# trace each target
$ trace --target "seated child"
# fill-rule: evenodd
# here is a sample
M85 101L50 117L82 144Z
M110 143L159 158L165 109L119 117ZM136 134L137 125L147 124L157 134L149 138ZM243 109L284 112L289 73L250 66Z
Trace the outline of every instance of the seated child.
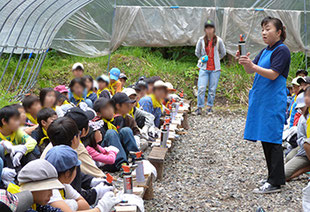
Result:
M59 106L56 105L57 101L56 96L56 91L55 91L51 88L43 88L40 92L39 97L41 104L43 108L52 108L56 113L58 117L63 117L64 115L63 111L62 110Z
M133 90L134 88L137 94L137 100L136 98L137 103L136 107L139 108L140 108L139 102L141 98L144 98L142 97L146 96L148 90L148 86L146 82L144 80L140 80L133 86Z
M153 76L149 78L146 78L145 81L146 82L148 87L147 94L148 95L152 94L153 92L153 90L155 82L160 80L162 79L158 76Z
M5 162L6 166L10 168L14 168L17 172L30 161L34 160L35 158L33 151L36 145L36 141L22 130L20 128L20 114L17 109L13 106L4 106L0 111L0 141L3 141L2 144L5 149L7 153L5 156Z
M305 78L300 77L297 79L297 83L300 84L299 89L298 95L299 94L305 91L308 86L309 88L310 84L310 77L303 77Z
M31 137L35 139L37 142L36 152L35 152L38 157L40 156L46 147L49 143L50 142L47 134L47 130L49 126L53 121L57 119L57 115L55 111L53 109L49 108L42 108L44 109L40 110L37 116L38 121L39 125L36 129L32 132Z
M20 114L20 129L24 131L29 135L31 134L34 129L38 126L36 125L31 125L26 122L27 120L26 112L23 106L22 105L17 103L18 104L14 104L10 106L15 107L15 109L17 109Z
M28 124L31 126L37 125L38 124L37 119L37 115L39 111L40 111L42 107L40 101L38 97L34 95L28 95L27 97L26 95L22 102L22 104L26 112L27 119L26 122Z
M56 104L59 108L60 107L64 114L66 114L68 110L74 107L77 107L72 103L70 102L66 96L57 91L56 92Z
M93 104L96 101L97 97L96 93L94 91L93 86L94 88L93 83L93 78L89 75L87 75L83 77L83 79L85 82L86 87L87 91L87 95L86 98L92 101Z
M68 99L69 96L68 95L69 92L65 85L59 85L54 88L55 91L60 93Z
M85 146L88 152L91 156L94 161L96 161L97 166L100 167L104 166L106 164L114 164L115 162L116 156L119 151L116 147L112 146L102 148L98 143L102 143L102 135L100 131L100 129L103 125L104 124L102 120L95 122L90 122L90 129L88 135L82 139L83 143Z
M134 135L140 135L140 131L136 123L134 118L132 116L128 115L132 108L132 104L133 104L137 101L131 99L124 93L121 92L116 94L112 97L111 102L114 108L114 114L115 112L113 124L115 125L118 131L125 127L129 127L133 132Z
M303 69L299 69L298 71L297 69L296 76L297 77L304 77L308 76L308 71Z
M175 94L176 90L170 82L166 82L167 87L168 91L168 94L165 100L165 104L166 102L165 106L169 105L167 104L170 103L173 99L175 100L179 100L177 99L181 100L181 99L176 93Z
M103 139L101 146L103 147L114 146L120 150L116 157L115 164L111 165L106 165L107 171L114 172L120 170L122 164L124 163L128 164L128 155L130 151L136 152L140 151L136 143L133 133L131 129L127 127L120 129L119 131L113 123L114 119L114 110L112 105L108 99L104 98L100 98L96 100L94 105L94 109L97 113L97 117L94 121L104 120L104 125L100 129Z
M114 205L120 201L118 200L109 198L111 193L107 191L103 197L98 201L98 205L93 209L90 209L90 207L86 200L70 185L76 176L77 167L81 165L81 161L78 160L77 153L70 147L66 145L60 145L56 146L49 150L46 156L46 160L52 164L56 169L58 173L58 180L64 185L64 190L53 189L53 194L50 199L49 204L54 207L60 209L64 212L79 211L96 212L98 211L103 212L110 211Z
M162 114L163 110L163 106L162 103L168 93L167 86L163 81L159 80L155 82L153 88L153 93L148 96L143 97L139 102L141 109L154 115L155 117L155 126L159 128L160 126L160 118Z
M85 157L88 153L83 144L80 143L78 126L76 124L71 118L67 117L63 117L58 119L51 123L49 127L47 132L49 136L51 142L44 151L41 156L42 159L46 157L47 152L54 146L65 145L69 146L77 151L78 157L82 160L82 166L84 167L79 167L76 172L76 177L71 184L86 200L92 206L98 199L102 197L105 191L111 187L108 187L103 184L104 180L103 178L95 178L80 171L83 168L82 171L87 170L93 171L96 168L101 172L100 177L105 177L101 170L97 168L93 160L89 155L89 159ZM80 151L80 146L84 147L85 151ZM92 164L96 167L92 169Z
M285 166L285 172L286 180L288 181L303 173L296 174L298 171L304 168L309 166L310 168L310 160L308 156L307 158L307 151L306 147L309 145L307 137L307 121L309 117L309 113L308 109L310 106L310 87L306 89L305 94L304 101L305 99L305 104L303 105L298 105L297 108L300 108L302 114L303 114L300 118L297 127L297 140L298 148L296 148L290 152L287 156ZM309 155L310 157L310 152L309 151Z
M82 102L84 102L88 105L91 109L93 104L91 100L86 98L87 94L87 91L85 83L83 79L81 78L76 78L72 80L69 85L70 90L69 93L69 98L70 102L71 102L77 106Z
M304 93L302 93L297 96L295 110L296 108L296 113L294 117L294 119L293 126L297 126L300 118L301 117L303 113L302 108L306 107L305 106L304 95Z
M299 93L301 89L300 85L297 80L299 79L297 78L295 78L292 80L293 90L294 93L292 101L288 109L288 114L287 112L288 121L287 119L288 125L288 126L290 129L293 125L294 119L294 117L296 113L297 112L295 108L296 104L296 100Z
M120 73L119 78L120 83L121 81L122 91L125 87L125 85L128 78L127 77L124 73Z
M293 99L293 86L289 86L291 85L287 86L287 110L288 108L291 103Z
M129 115L133 117L135 120L139 128L143 130L140 131L147 140L150 135L153 139L154 138L156 137L156 133L154 121L155 117L152 114L142 110L141 109L136 107L137 102L131 104L131 108L132 108L129 113ZM135 90L131 88L126 88L122 91L133 101L137 101L137 94Z
M17 211L36 212L36 211L53 212L61 212L61 210L48 205L48 201L49 202L52 195L52 190L56 189L56 190L65 188L62 184L58 179L58 175L56 170L52 164L45 160L38 159L30 162L22 168L18 175L18 180L20 185L19 189L20 193L16 193L20 202L22 207L23 208Z
M108 88L109 86L110 81L109 77L103 74L104 75L102 75L98 77L97 78L98 87L97 94L97 98L103 97L109 99L111 99L111 94Z
M87 151L85 147L82 143L78 142L76 146L72 146L67 143L71 143L71 140L66 143L78 152L79 159L82 163L81 168L82 173L88 174L92 176L102 178L106 176L96 165ZM66 117L72 120L78 128L79 134L79 139L84 137L88 134L89 128L88 122L94 118L94 114L90 111L84 111L77 107L74 107L67 112ZM55 138L53 140L49 134L50 128L47 132L50 139L51 143L46 147L41 156L41 158L44 158L47 152L51 148L56 145L65 144L65 139L61 139L55 135L51 135ZM68 125L68 129L70 129L69 126L74 127L69 124L67 120L61 119L62 120L57 119L51 124L49 129L51 126L55 127L54 123L61 126L65 124Z
M84 74L84 67L82 63L75 63L72 67L72 71L74 78L82 78Z
M112 96L116 94L117 93L122 91L122 86L120 80L119 82L120 70L117 68L112 68L109 73L110 82L109 85L109 89Z

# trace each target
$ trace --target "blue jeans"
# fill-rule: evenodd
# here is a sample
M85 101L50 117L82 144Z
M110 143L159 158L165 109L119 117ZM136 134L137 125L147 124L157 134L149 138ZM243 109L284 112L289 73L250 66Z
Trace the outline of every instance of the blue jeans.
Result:
M114 146L119 149L119 151L116 157L115 163L112 165L105 165L105 168L110 171L116 171L120 169L122 163L128 163L128 155L130 151L138 152L139 150L138 146L137 146L132 130L128 127L126 127L121 129L118 134L115 130L107 130L107 131L104 136L103 142L101 144L102 147L106 147L111 145Z
M197 99L198 103L197 104L198 108L204 108L205 104L205 96L206 88L209 84L208 92L208 96L207 105L211 107L213 106L214 101L217 87L221 72L220 70L215 71L211 71L202 69L201 68L199 72L198 85L198 94Z

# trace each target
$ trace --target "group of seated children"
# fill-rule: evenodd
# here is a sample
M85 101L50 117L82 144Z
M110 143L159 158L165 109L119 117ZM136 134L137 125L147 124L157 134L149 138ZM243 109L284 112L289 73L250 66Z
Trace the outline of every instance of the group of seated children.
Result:
M0 208L7 208L11 211L48 211L52 212L90 211L103 212L110 211L113 206L121 201L120 196L115 196L113 192L113 186L109 185L105 179L105 172L115 172L120 170L123 165L129 165L130 159L130 152L138 152L148 146L148 140L157 139L161 122L160 119L165 109L164 102L177 97L171 83L165 83L158 77L140 77L138 81L126 88L127 76L117 68L112 68L108 75L101 75L94 80L90 75L84 76L84 66L80 62L73 65L72 72L75 78L67 85L59 85L54 88L41 88L39 95L31 94L25 96L21 104L7 105L0 110L0 191L4 199L0 201Z
M285 145L286 150L285 153L286 154L285 161L285 172L286 180L289 181L298 176L306 172L310 171L310 143L309 139L310 133L310 127L309 125L310 121L309 117L310 101L310 77L307 76L308 72L304 70L298 70L296 74L296 78L292 79L292 96L290 104L288 105L287 116L287 124L284 131L283 138Z

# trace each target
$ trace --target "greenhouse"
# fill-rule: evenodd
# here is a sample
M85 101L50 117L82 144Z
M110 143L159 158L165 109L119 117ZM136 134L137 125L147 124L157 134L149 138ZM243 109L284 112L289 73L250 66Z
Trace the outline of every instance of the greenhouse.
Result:
M1 15L0 20L1 27L0 34L1 41L0 48L0 53L15 54L31 54L30 57L36 57L34 62L25 66L23 71L20 66L16 68L16 73L22 72L20 79L13 78L13 83L20 90L21 79L28 78L24 72L31 66L29 74L30 78L25 84L32 86L43 62L46 52L50 48L70 54L89 57L97 57L109 54L122 45L133 46L166 47L171 46L194 46L204 30L201 25L209 18L215 21L217 28L217 32L223 39L227 47L227 52L233 55L237 48L238 39L240 34L245 34L247 48L254 56L264 45L259 38L259 28L260 20L266 16L279 17L287 28L288 38L286 42L291 51L309 52L309 45L308 41L310 32L308 11L310 7L308 1L277 1L273 0L265 1L254 0L245 2L237 0L227 1L202 1L198 0L192 1L171 1L163 0L159 1L143 0L139 1L113 0L46 1L42 0L26 1L17 1L3 0L0 6ZM2 65L0 82L1 84L10 60ZM5 86L10 90L12 86Z
M301 211L310 212L310 0L95 0L0 0L0 211L17 212L70 212L75 211L98 212L190 211Z

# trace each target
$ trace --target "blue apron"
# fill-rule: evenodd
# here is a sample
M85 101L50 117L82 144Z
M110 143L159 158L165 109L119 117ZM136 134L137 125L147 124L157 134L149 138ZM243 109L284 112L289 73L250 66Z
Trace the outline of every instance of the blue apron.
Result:
M247 117L244 135L244 140L267 142L277 144L282 144L282 140L283 128L285 123L286 101L286 79L283 75L279 75L275 80L271 80L264 77L256 73L252 88L249 93L249 104ZM257 65L266 69L270 69L270 58L274 50L281 46L285 44L279 44L275 49L271 50L265 49L262 54L259 60Z

